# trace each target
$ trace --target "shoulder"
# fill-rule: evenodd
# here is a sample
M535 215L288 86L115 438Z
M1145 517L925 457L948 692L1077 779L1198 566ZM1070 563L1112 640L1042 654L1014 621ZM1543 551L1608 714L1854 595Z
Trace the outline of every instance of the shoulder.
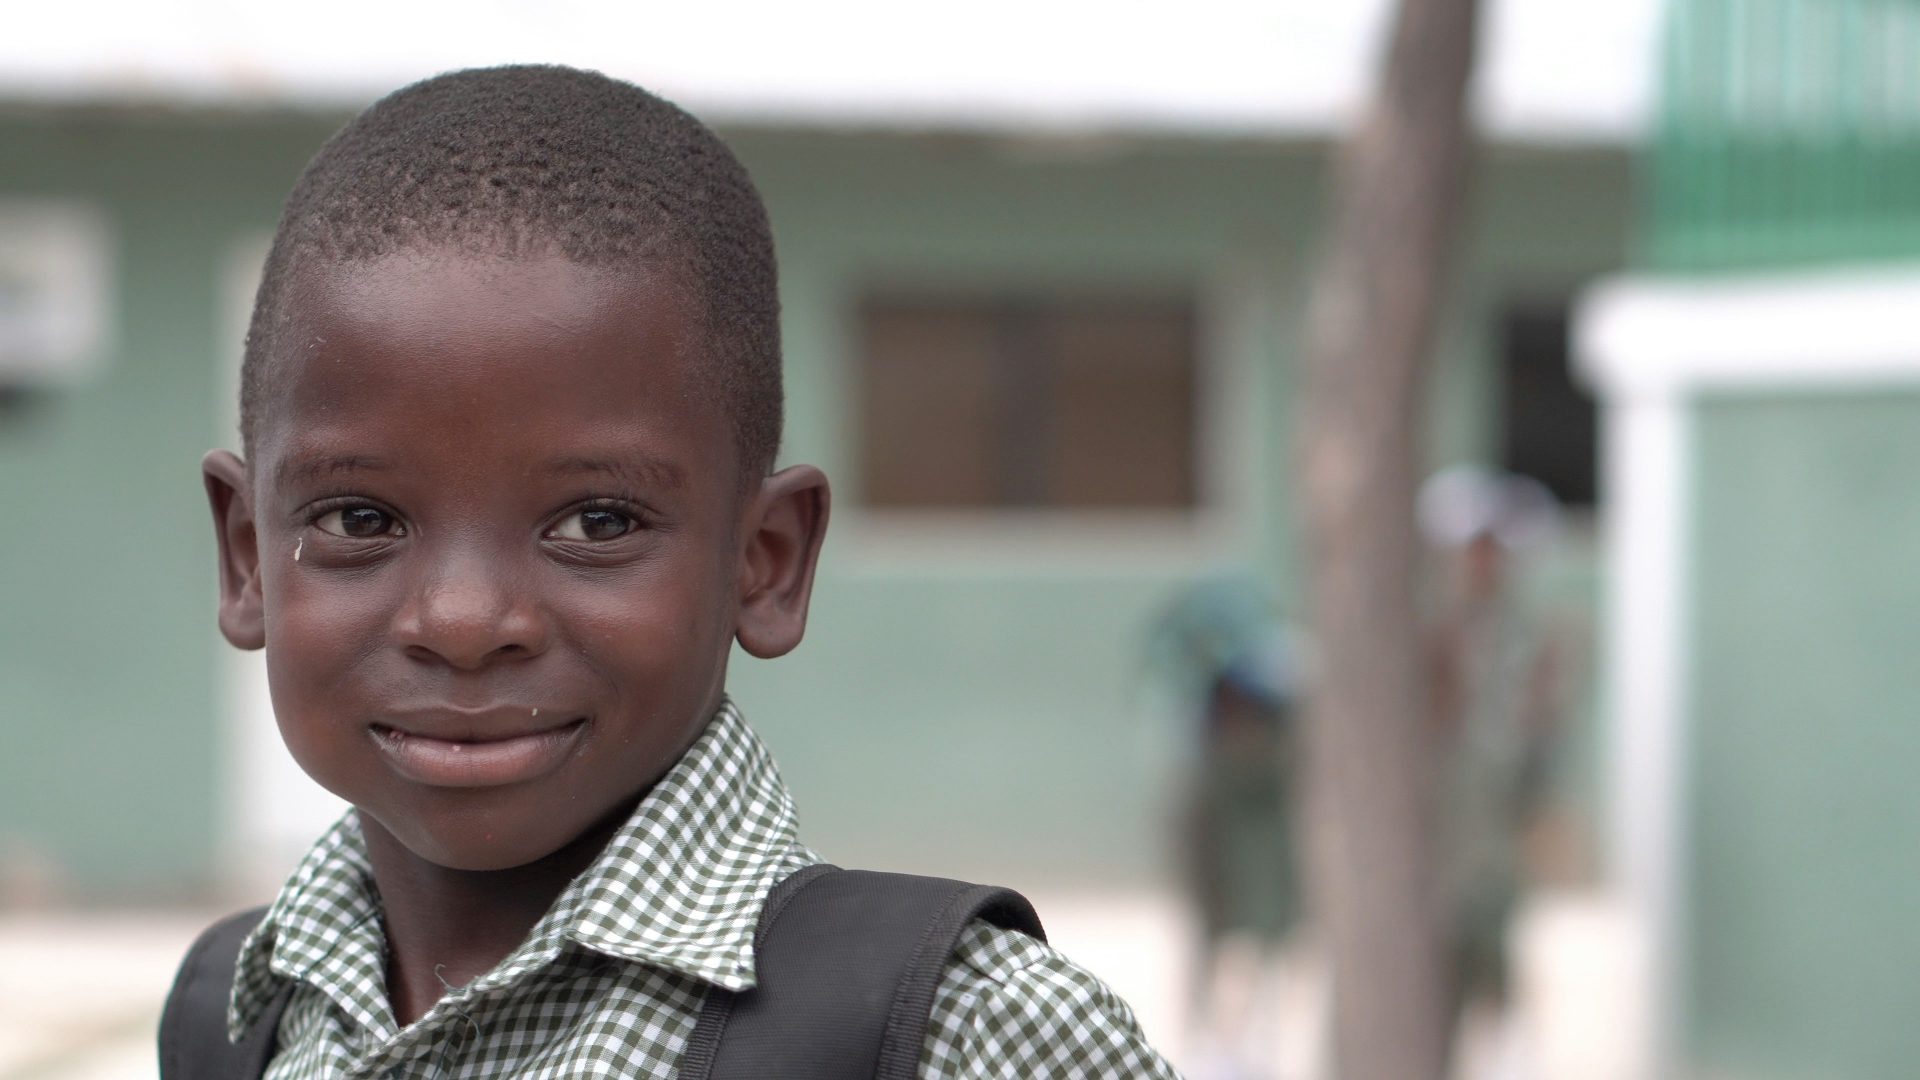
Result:
M932 1007L919 1071L922 1079L1057 1076L1177 1077L1172 1068L1149 1046L1129 1006L1096 977L1041 941L976 920L964 931L944 973Z

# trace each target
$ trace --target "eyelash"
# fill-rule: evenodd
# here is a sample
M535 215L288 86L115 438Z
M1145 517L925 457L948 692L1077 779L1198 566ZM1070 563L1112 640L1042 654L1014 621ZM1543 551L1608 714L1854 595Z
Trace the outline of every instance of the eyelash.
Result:
M409 531L400 516L376 502L362 496L340 495L325 498L309 507L306 516L308 527L339 539L354 540L382 540L406 536ZM334 514L357 509L368 509L382 514L391 522L392 531L369 537L354 537L319 527L319 522Z
M309 506L304 515L307 526L341 539L360 540L390 539L407 535L408 529L398 514L363 496L340 495L327 497ZM621 537L653 527L651 515L642 509L631 496L623 495L618 497L593 499L571 507L554 517L542 531L542 539L558 539L573 543L604 543L610 541L578 540L553 535L559 524L579 515L598 511L617 514L627 518L632 525ZM393 531L372 537L352 537L321 528L318 523L333 514L356 509L370 509L386 516L392 523Z
M630 496L594 499L571 507L554 518L552 523L542 532L543 539L557 539L568 543L581 544L607 543L651 527L650 516L640 508ZM632 526L617 537L600 540L553 536L560 524L580 515L592 512L603 512L617 514L627 519Z

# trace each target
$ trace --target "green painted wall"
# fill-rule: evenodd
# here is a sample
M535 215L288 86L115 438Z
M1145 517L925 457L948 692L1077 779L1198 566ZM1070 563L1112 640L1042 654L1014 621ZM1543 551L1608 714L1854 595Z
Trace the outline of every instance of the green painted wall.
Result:
M169 894L200 880L208 869L220 778L210 536L196 463L217 434L216 291L219 264L236 232L274 219L276 191L288 185L323 129L313 124L69 114L60 118L0 117L0 196L84 199L105 213L113 232L117 304L111 323L117 344L97 382L31 396L0 415L0 493L8 507L0 534L0 852L31 852L101 896L125 890Z
M1920 543L1920 501L1914 498L1911 463L1920 455L1920 393L1876 393L1708 398L1694 413L1692 688L1686 937L1690 944L1686 1050L1701 1075L1839 1080L1911 1076L1920 1057L1920 1029L1911 1022L1913 972L1920 967L1913 917L1920 908L1920 862L1913 853L1920 827L1920 792L1909 764L1920 759L1920 728L1899 704L1920 700L1920 578L1911 571Z
M1314 236L1321 158L1314 151L1181 145L1038 148L983 140L893 141L771 137L738 143L769 196L786 272L793 459L814 460L842 479L852 477L842 425L852 305L867 284L1010 280L1070 285L1091 280L1247 287L1260 316L1219 343L1246 372L1254 426L1226 498L1245 507L1245 523L1216 542L1113 558L1096 536L1085 554L1013 547L956 560L898 554L884 544L847 546L849 527L832 540L808 643L793 658L736 666L735 691L776 746L817 842L836 858L997 876L1148 877L1161 869L1167 844L1166 809L1186 733L1152 709L1137 672L1144 629L1155 607L1183 582L1223 561L1262 567L1286 596L1297 592L1284 499L1291 362ZM1479 458L1493 449L1485 361L1494 304L1519 296L1552 296L1619 264L1624 240L1627 164L1621 155L1508 152L1489 160L1470 222L1436 390L1435 458Z
M842 485L807 644L781 662L736 661L732 689L780 755L817 848L841 860L1009 879L1142 880L1159 872L1165 848L1164 807L1176 777L1185 731L1152 705L1136 669L1148 614L1180 583L1221 564L1252 565L1294 595L1284 467L1292 358L1317 213L1322 156L1315 148L1183 141L1029 141L740 132L733 141L768 196L782 256L790 394L788 459L821 463ZM120 346L105 379L0 418L0 489L18 511L0 522L0 731L0 832L55 854L88 892L190 889L210 874L222 776L210 541L194 466L218 433L220 263L240 239L271 224L280 196L329 125L310 118L107 114L0 117L0 197L49 194L97 199L119 230ZM1227 406L1214 416L1227 463L1214 478L1222 514L1192 537L1093 525L1070 537L902 529L859 515L845 432L853 310L867 286L952 283L1192 285L1222 312L1209 347ZM1485 360L1496 304L1519 296L1560 295L1623 262L1630 177L1622 152L1512 149L1489 155L1468 227L1436 385L1435 460L1481 458L1494 448Z

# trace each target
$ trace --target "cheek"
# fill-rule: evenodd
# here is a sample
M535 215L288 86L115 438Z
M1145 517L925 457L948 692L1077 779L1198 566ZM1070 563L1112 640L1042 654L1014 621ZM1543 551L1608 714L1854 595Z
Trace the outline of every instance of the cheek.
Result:
M263 576L267 658L270 672L310 681L324 681L384 641L392 607L385 590L387 574L377 572L344 576L332 571L287 568Z
M616 685L659 689L696 680L699 673L713 670L722 660L732 631L726 594L722 590L727 577L704 565L694 572L648 574L625 587L583 590L566 605L565 621L585 651L613 670L608 672Z
M365 712L353 692L358 682L350 676L384 635L386 607L368 580L344 584L330 574L287 567L263 576L266 625L266 658L270 696L282 736L294 758L317 782L348 799L353 793L343 789L350 772L341 764L366 750L354 719Z

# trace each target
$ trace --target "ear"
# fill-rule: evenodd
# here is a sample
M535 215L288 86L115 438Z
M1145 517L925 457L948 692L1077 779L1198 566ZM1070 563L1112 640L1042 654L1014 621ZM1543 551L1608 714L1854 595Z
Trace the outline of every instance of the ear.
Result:
M797 647L803 636L817 561L828 523L830 500L829 482L819 469L805 465L789 467L765 479L751 500L743 524L744 541L739 564L740 602L735 637L747 652L759 658L779 657Z
M265 639L258 540L251 508L246 466L237 455L223 449L208 452L202 463L204 481L213 516L218 549L220 593L218 622L223 635L234 647L251 650L263 648Z

